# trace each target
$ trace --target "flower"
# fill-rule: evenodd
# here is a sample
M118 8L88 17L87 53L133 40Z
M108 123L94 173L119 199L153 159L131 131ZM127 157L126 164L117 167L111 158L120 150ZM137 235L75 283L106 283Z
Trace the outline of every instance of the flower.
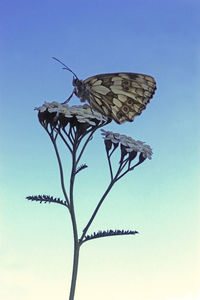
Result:
M153 153L151 147L148 145L144 145L143 148L143 152L142 150L143 157L150 159L151 159Z
M118 143L121 141L119 140L120 134L111 132L112 131L106 131L102 129L101 132L102 130L102 135L104 136L104 140L109 140L113 143Z
M147 159L145 158L151 159L153 153L151 147L143 142L141 141L137 141L130 137L125 135L122 135L118 133L114 133L110 131L106 131L102 129L101 128L102 135L104 139L105 143L107 141L111 141L113 144L118 143L122 144L121 145L121 149L125 150L129 154L133 152L140 152L145 159Z
M80 123L86 123L86 124L94 126L100 123L105 123L109 120L107 118L91 108L90 106L86 104L81 106L69 106L68 104L62 103L64 104L60 103L53 101L55 102L48 103L50 102L45 102L42 106L34 108L39 112L39 116L44 113L49 112L47 113L53 114L53 122L56 123L54 122L60 119L58 118L62 118L62 122L67 124L70 120L72 118L74 123L74 118L75 116L77 122ZM49 121L49 117L48 115L48 119ZM63 119L64 116L64 121Z

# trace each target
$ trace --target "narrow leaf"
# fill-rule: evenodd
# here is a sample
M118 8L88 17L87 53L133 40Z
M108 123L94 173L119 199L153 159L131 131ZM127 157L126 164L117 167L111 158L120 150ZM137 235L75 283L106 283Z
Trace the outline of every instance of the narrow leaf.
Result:
M55 198L51 196L47 195L37 195L33 196L27 196L26 199L32 201L36 201L41 203L45 202L43 203L57 203L62 205L67 206L67 205L66 201L64 201L59 198Z
M76 174L82 170L88 167L86 164L82 164L82 165L78 167L75 173Z
M98 231L97 233L95 232L91 235L86 235L84 240L82 241L84 242L88 240L94 239L97 238L110 236L127 235L134 235L139 233L138 231L126 230L109 230L105 231L106 230L102 231Z

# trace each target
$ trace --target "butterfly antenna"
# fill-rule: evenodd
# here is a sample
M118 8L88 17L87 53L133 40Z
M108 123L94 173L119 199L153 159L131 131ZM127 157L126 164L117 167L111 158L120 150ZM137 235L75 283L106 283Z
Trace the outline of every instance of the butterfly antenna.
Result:
M67 66L61 61L55 57L52 57L52 58L64 66L63 70L64 69L65 69L71 72L76 78L77 79L78 79L77 75Z

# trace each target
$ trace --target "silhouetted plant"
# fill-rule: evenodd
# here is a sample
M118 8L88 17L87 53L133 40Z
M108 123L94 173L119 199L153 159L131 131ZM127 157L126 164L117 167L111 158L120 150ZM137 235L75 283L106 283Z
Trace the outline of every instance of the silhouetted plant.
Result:
M87 233L100 207L113 186L116 182L129 172L133 170L147 159L151 159L152 153L151 147L140 141L136 141L130 137L108 131L102 130L107 158L110 174L110 181L107 188L99 201L82 233L80 237L78 235L78 230L77 226L76 213L74 209L74 184L76 175L88 166L85 164L79 165L80 161L88 143L91 141L94 134L97 130L111 122L111 120L91 109L88 105L78 106L69 106L66 104L62 104L55 102L50 103L45 103L40 107L37 108L39 121L49 136L54 148L59 166L61 186L64 198L64 200L46 195L42 195L28 196L27 199L31 201L37 201L41 203L55 203L63 205L68 209L71 219L73 231L74 245L74 252L73 267L69 300L73 300L74 298L79 258L79 252L82 244L91 240L99 238L123 235L133 235L138 234L138 231L132 230L100 230L96 233L88 235ZM71 154L71 169L69 193L67 193L65 185L65 176L63 167L57 142L60 138ZM119 152L119 164L115 171L113 167L112 154L118 150Z

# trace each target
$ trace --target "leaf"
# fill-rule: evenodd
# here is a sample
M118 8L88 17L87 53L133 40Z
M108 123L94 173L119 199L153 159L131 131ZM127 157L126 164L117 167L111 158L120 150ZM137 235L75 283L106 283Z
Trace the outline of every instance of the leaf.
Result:
M88 167L86 164L82 164L82 165L78 167L75 173L76 174L82 170Z
M62 205L67 206L67 205L66 201L64 201L59 198L55 198L51 196L47 195L37 195L33 196L27 196L26 199L32 201L37 201L41 203L43 202L46 203L57 203Z
M96 238L112 236L125 235L132 235L139 234L139 232L138 231L126 230L109 230L105 231L105 230L103 231L98 231L97 233L95 232L91 235L86 235L84 240L82 241L84 242L88 240L94 239Z

